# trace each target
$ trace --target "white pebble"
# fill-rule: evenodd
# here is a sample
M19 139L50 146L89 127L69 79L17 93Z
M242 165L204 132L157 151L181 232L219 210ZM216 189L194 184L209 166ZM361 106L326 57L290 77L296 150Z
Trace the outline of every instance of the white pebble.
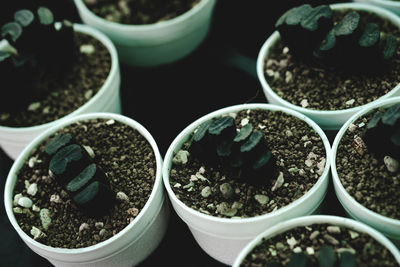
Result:
M87 223L82 223L79 228L79 232L81 232L81 231L89 229L89 224Z
M129 202L129 197L123 192L121 191L116 194L116 198L121 201L124 201Z
M31 208L33 204L32 200L30 198L26 197L21 197L20 199L19 197L18 204L19 205L25 208Z
M93 45L89 44L84 44L80 46L80 52L86 54L90 54L94 53L95 49Z
M18 205L18 202L21 197L23 197L23 196L20 192L18 195L17 193L14 197L13 203L15 206Z
M44 236L46 235L39 229L34 226L33 225L31 230L30 233L33 237L35 240Z
M30 184L27 190L27 193L32 196L35 196L38 190L37 184L35 183L31 183L33 184Z

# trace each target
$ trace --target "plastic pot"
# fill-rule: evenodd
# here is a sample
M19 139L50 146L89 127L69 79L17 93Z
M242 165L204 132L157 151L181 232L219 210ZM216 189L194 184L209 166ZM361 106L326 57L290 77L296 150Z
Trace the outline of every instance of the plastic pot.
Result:
M215 0L202 0L191 9L180 16L164 21L152 24L138 25L134 25L122 24L108 21L98 16L88 9L82 0L74 0L80 16L83 22L98 29L107 35L115 44L122 62L129 65L139 67L151 67L171 63L180 59L186 56L196 49L202 42L208 34L211 22L213 10L216 2Z
M263 89L263 91L269 103L275 104L287 107L306 115L316 122L323 130L339 130L340 128L350 117L363 108L367 108L380 100L395 96L400 95L400 84L399 84L389 92L374 101L361 106L340 110L316 110L304 108L293 104L282 98L275 92L271 88L264 76L264 61L268 56L273 46L280 40L280 35L276 30L265 42L259 52L257 60L257 75ZM375 6L359 3L343 3L341 4L333 4L329 6L334 10L347 9L349 8L362 11L361 10L373 13L388 20L400 28L400 17L385 9Z
M189 137L192 132L203 122L220 115L250 109L261 109L275 111L281 111L305 121L313 129L319 134L323 142L326 152L326 159L330 158L330 144L325 134L317 124L304 115L292 110L280 106L268 104L242 104L223 108L210 113L198 119L185 128L173 141L169 147L164 158L163 171L163 180L170 200L174 209L179 217L186 223L197 242L203 250L215 259L223 263L231 265L239 252L250 240L260 233L276 224L288 219L311 214L317 210L322 202L325 196L329 180L329 160L327 160L324 171L313 187L301 197L290 204L275 211L270 213L254 217L237 219L220 218L202 213L189 207L179 200L172 190L169 179L173 156L180 149L182 145Z
M74 24L74 31L90 35L100 41L108 50L111 56L111 67L110 72L102 87L100 89L92 98L79 108L67 115L57 120L43 124L29 127L12 127L0 126L0 145L4 151L11 159L15 160L26 145L38 135L47 129L59 123L65 119L81 114L92 112L106 112L121 113L120 88L120 80L121 82L119 62L117 52L114 45L107 36L95 29L89 26L77 24Z
M139 123L125 116L111 113L89 113L70 118L47 130L34 139L23 151L13 164L7 178L4 193L4 199L5 207L8 218L20 237L33 251L46 259L56 266L132 266L138 264L154 251L161 241L166 231L169 217L169 208L161 178L162 159L156 143L150 133ZM18 171L29 158L31 151L40 144L49 136L53 134L59 129L78 121L96 118L112 119L130 126L142 134L152 147L156 161L156 177L154 187L146 204L135 219L117 234L106 240L95 245L83 248L71 249L51 247L38 242L25 233L20 227L17 222L13 212L13 193Z
M400 15L400 4L398 1L390 0L354 0L354 2L359 2L373 5L381 7L389 10L397 14L398 15Z
M366 233L372 237L378 242L388 249L393 255L396 260L400 265L400 252L393 243L378 231L364 224L351 219L341 217L337 216L323 215L314 215L310 216L306 216L289 220L284 222L269 229L260 234L255 238L243 249L235 260L233 266L236 267L240 266L241 263L246 257L263 239L267 239L272 238L277 235L294 228L303 226L307 226L313 224L330 224L345 227L349 229L354 230L358 232Z
M391 98L379 101L368 107L363 109L354 115L345 123L337 134L333 143L332 147L331 168L334 188L338 199L350 217L369 225L378 230L394 241L398 245L400 246L400 220L398 220L381 215L365 207L355 200L355 198L348 193L342 184L336 169L336 161L337 151L340 141L347 130L350 124L362 116L370 112L377 107L383 107L392 105L396 103L400 103L400 97Z

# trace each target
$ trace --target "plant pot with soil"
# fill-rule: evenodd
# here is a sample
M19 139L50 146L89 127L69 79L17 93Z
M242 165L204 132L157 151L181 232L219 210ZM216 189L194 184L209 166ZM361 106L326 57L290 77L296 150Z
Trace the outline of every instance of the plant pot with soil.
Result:
M169 216L169 208L161 178L162 159L155 141L147 130L137 122L122 115L111 113L90 113L80 115L67 119L36 137L23 151L13 164L6 181L4 196L5 209L10 222L24 242L35 252L48 260L56 266L133 266L145 259L158 245L162 239L166 230Z
M254 237L266 229L287 219L317 212L325 196L329 179L329 170L330 144L321 128L307 117L299 113L280 106L267 104L243 104L224 108L210 113L198 119L185 128L174 140L169 147L164 159L163 170L163 180L173 207L178 215L187 225L200 247L213 258L225 264L232 264L239 251Z
M152 67L166 64L174 62L186 56L196 49L203 41L206 37L209 31L213 12L216 0L146 1L129 0L111 1L81 0L75 0L76 6L81 18L84 23L91 25L105 33L115 43L122 62L132 66L143 67Z
M351 219L327 215L313 215L293 219L286 221L267 230L251 241L240 253L233 265L234 267L243 266L388 266L398 266L400 263L400 252L393 243L378 231L362 223Z
M115 47L108 37L94 28L86 25L54 22L51 11L43 6L35 10L20 10L15 13L15 21L5 24L2 28L3 39L0 48L0 66L4 75L3 82L8 86L0 102L0 145L10 158L15 159L26 145L40 133L58 123L63 119L89 112L121 112L120 95L120 73L118 57Z
M350 216L377 229L400 246L400 176L397 169L399 164L398 130L399 120L400 96L380 101L369 108L363 109L348 120L339 131L334 141L331 161L333 182L336 194L343 207Z
M395 96L400 94L399 74L400 70L400 51L397 44L400 33L400 18L388 10L370 5L358 3L345 3L341 4L323 5L313 7L306 4L289 10L278 19L275 26L277 30L269 37L260 50L257 61L257 74L269 103L282 105L307 115L325 130L338 130L351 116L364 107L368 107L378 100Z
M354 2L358 2L365 3L381 7L389 10L397 14L398 15L400 15L400 2L396 0L354 0Z

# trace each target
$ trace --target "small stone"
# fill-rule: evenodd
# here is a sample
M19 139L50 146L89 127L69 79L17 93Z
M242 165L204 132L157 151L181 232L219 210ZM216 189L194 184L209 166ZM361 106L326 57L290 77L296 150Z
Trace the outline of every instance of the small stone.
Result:
M299 171L300 170L296 167L295 167L288 169L288 172L293 173L295 173Z
M276 256L277 255L277 251L275 249L271 248L269 248L269 250L272 256Z
M305 164L307 167L311 167L313 165L314 161L315 160L307 159L305 160Z
M84 44L80 46L80 52L84 54L88 54L89 55L94 53L95 49L95 47L93 45L89 44Z
M232 204L232 208L235 209L241 209L243 206L244 205L240 202L236 201Z
M226 216L231 217L235 216L237 212L237 209L229 207L229 205L225 202L220 203L222 204L217 205L217 209L216 211L221 214Z
M129 202L129 197L123 192L121 191L116 194L116 199L121 200L119 201Z
M290 247L293 251L294 246L298 243L296 239L294 237L290 237L292 238L287 239L287 243Z
M111 119L107 121L106 124L107 125L113 125L115 122L115 120Z
M322 173L323 173L325 169L326 160L327 159L323 158L317 163L317 169L318 167L317 171L316 171L318 175L322 175Z
M99 232L99 236L104 236L106 234L107 230L105 229L101 229Z
M301 247L297 246L299 247L295 247L293 250L294 253L298 253L302 252L302 251Z
M334 245L335 246L340 244L340 242L336 239L330 235L326 234L323 236L326 241L332 245Z
M293 136L293 134L291 130L286 130L285 133L287 137L289 137Z
M45 209L41 209L39 214L42 225L45 230L47 230L49 226L50 225L52 220L51 221L50 211L48 209L44 208Z
M389 156L385 156L384 159L384 163L388 171L394 173L399 169L399 162L395 159Z
M283 172L280 172L276 181L271 190L274 191L278 189L283 185L284 181L284 179Z
M188 162L188 158L190 154L188 151L184 150L179 150L175 155L172 160L173 163L178 165L182 165L187 163Z
M281 242L277 242L276 245L276 249L281 250L283 250L287 247Z
M102 222L95 222L95 228L100 229L102 229L104 227L104 223Z
M351 239L355 239L359 237L359 233L358 233L354 231L349 230L348 232L349 232Z
M41 105L41 103L39 102L33 102L35 103L31 103L28 107L28 111L34 111L38 109Z
M18 205L18 202L21 197L23 197L22 193L17 193L19 194L14 195L13 203L15 206Z
M83 147L87 152L90 157L93 158L95 157L95 154L93 150L90 146L87 146L83 145Z
M356 253L355 249L351 248L338 248L337 250L338 254L340 254L344 252L348 252L353 254L357 254Z
M242 119L240 124L242 125L240 126L244 126L248 124L249 123L249 119L248 118L243 118L245 119Z
M309 237L311 239L309 240L314 240L315 239L319 236L320 232L317 230L313 232L312 232Z
M46 236L40 229L34 226L33 225L30 231L30 233L33 237L35 241L36 240L45 236Z
M202 165L202 167L200 167L198 173L200 174L204 174L205 173L205 169Z
M36 206L37 205L33 204L32 209L33 211L38 212L40 211L40 207Z
M346 106L352 106L354 104L355 100L356 99L351 99L345 102Z
M307 99L303 99L300 103L300 105L304 108L308 107L309 105L309 103Z
M24 181L25 189L28 189L30 185L30 184L29 180L26 180Z
M289 52L289 48L285 46L282 51L283 54L287 54Z
M287 83L291 83L293 80L293 75L290 71L286 71L285 74L285 82Z
M28 162L28 166L31 168L33 168L35 166L36 162L38 162L37 158L35 157L31 157Z
M58 203L62 203L62 200L59 195L55 194L54 194L50 196L50 202Z
M262 205L264 205L268 203L269 201L269 197L265 195L259 194L258 194L254 196L255 200Z
M89 224L87 223L82 223L79 227L79 232L81 232L85 230L89 229Z
M211 193L211 188L208 186L207 186L203 188L201 192L201 196L205 198L206 198L210 196L212 192Z
M176 188L180 188L182 185L179 183L175 183L173 187Z
M314 247L307 247L306 250L307 254L310 255L314 255L315 253L314 249L312 248Z
M127 213L134 217L136 217L138 215L139 211L139 209L135 208L129 208L127 211Z
M266 72L267 76L272 77L274 76L275 72L271 69L267 69Z
M232 186L228 183L224 183L222 184L221 184L219 188L220 190L220 191L225 199L227 199L231 198L234 192Z
M22 214L23 213L23 209L20 207L14 207L13 210L14 213L18 214Z
M189 189L193 187L194 185L193 181L190 181L190 183L183 186L183 189Z
M85 99L88 100L93 96L93 90L87 90L84 95Z
M354 135L354 139L352 143L353 148L357 151L358 154L362 156L365 152L367 148L364 142L360 137L356 135L355 137Z
M348 128L348 129L350 132L354 132L357 128L358 127L354 124L352 123L351 122Z
M332 234L337 234L341 233L340 227L338 226L328 226L327 229L328 232Z
M28 209L32 207L33 203L31 199L27 197L22 197L18 199L18 205L25 208L29 208Z
M27 190L27 194L32 195L30 196L35 196L38 190L38 188L36 183L31 183L33 184L30 184Z

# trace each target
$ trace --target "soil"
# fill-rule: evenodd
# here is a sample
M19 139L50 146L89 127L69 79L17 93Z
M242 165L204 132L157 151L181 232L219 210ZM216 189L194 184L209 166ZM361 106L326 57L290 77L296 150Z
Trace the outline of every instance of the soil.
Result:
M38 125L56 120L69 114L79 108L98 92L104 83L108 76L111 68L111 57L106 47L99 41L93 37L83 33L75 32L75 53L76 57L71 70L64 75L61 80L43 81L40 85L42 90L49 93L44 95L39 99L32 100L33 102L21 107L16 112L0 112L0 125L12 127L26 127ZM79 52L82 45L92 45L95 51L91 54Z
M115 235L127 226L141 211L148 199L154 185L156 168L155 157L151 146L139 132L124 124L113 120L96 119L73 124L65 128L60 132L69 132L82 145L91 147L95 155L94 162L102 168L107 175L107 179L114 193L122 192L128 197L124 199L117 199L115 203L106 214L100 217L90 217L74 206L66 191L62 189L53 177L49 176L48 164L50 157L42 151L48 140L41 145L31 155L20 170L14 191L14 195L20 193L33 201L33 208L24 208L14 204L14 213L18 223L23 231L31 236L32 226L39 229L45 234L36 239L42 243L53 247L68 248L79 248L94 245ZM38 211L45 208L50 211L51 223L47 230L43 227ZM38 190L36 194L32 195L27 192L27 188L36 182Z
M279 96L292 104L309 109L320 110L340 110L359 106L370 102L382 96L392 90L400 81L400 50L398 49L396 54L391 60L389 68L379 72L369 73L365 74L361 73L351 73L338 69L326 68L308 65L296 59L292 56L291 51L279 40L272 49L270 54L265 60L264 70L265 78L272 89ZM381 31L394 34L399 37L400 33L399 29L386 20L384 20L373 14L364 12L359 12L364 20L377 23L380 27ZM338 21L346 13L342 12L334 11L334 21Z
M186 12L196 5L201 0L125 0L84 0L85 3L90 10L97 15L107 20L123 24L139 25L144 24L151 24L171 19L176 17Z
M357 266L386 266L391 267L398 266L394 257L387 249L366 233L363 233L343 227L326 224L314 224L303 227L297 227L269 239L264 239L261 244L255 247L246 257L243 261L240 266L247 266L258 267L266 266L267 262L275 261L280 263L285 267L293 251L302 251L306 253L313 264L316 264L319 250L323 245L329 245L333 247L336 252L345 250L355 252L356 258Z
M304 195L316 183L324 169L326 161L326 152L320 136L307 124L302 120L279 111L259 110L245 110L229 115L234 116L236 126L239 130L247 121L262 131L268 147L277 159L278 172L282 172L284 181L282 186L273 191L272 188L277 180L277 176L269 177L264 184L257 186L251 185L245 182L231 179L233 170L224 169L220 166L212 167L189 155L187 164L173 164L170 173L170 185L177 197L189 207L209 215L226 218L251 217L271 212L289 204ZM189 150L189 141L182 145L182 150ZM227 193L226 187L231 192Z
M374 154L369 152L366 146L361 151L354 148L356 137L362 137L366 129L366 125L374 113L374 111L357 119L345 133L340 141L337 151L336 162L337 173L346 191L358 202L367 208L385 216L395 219L400 220L400 174L389 172L383 162L383 158L379 158Z

